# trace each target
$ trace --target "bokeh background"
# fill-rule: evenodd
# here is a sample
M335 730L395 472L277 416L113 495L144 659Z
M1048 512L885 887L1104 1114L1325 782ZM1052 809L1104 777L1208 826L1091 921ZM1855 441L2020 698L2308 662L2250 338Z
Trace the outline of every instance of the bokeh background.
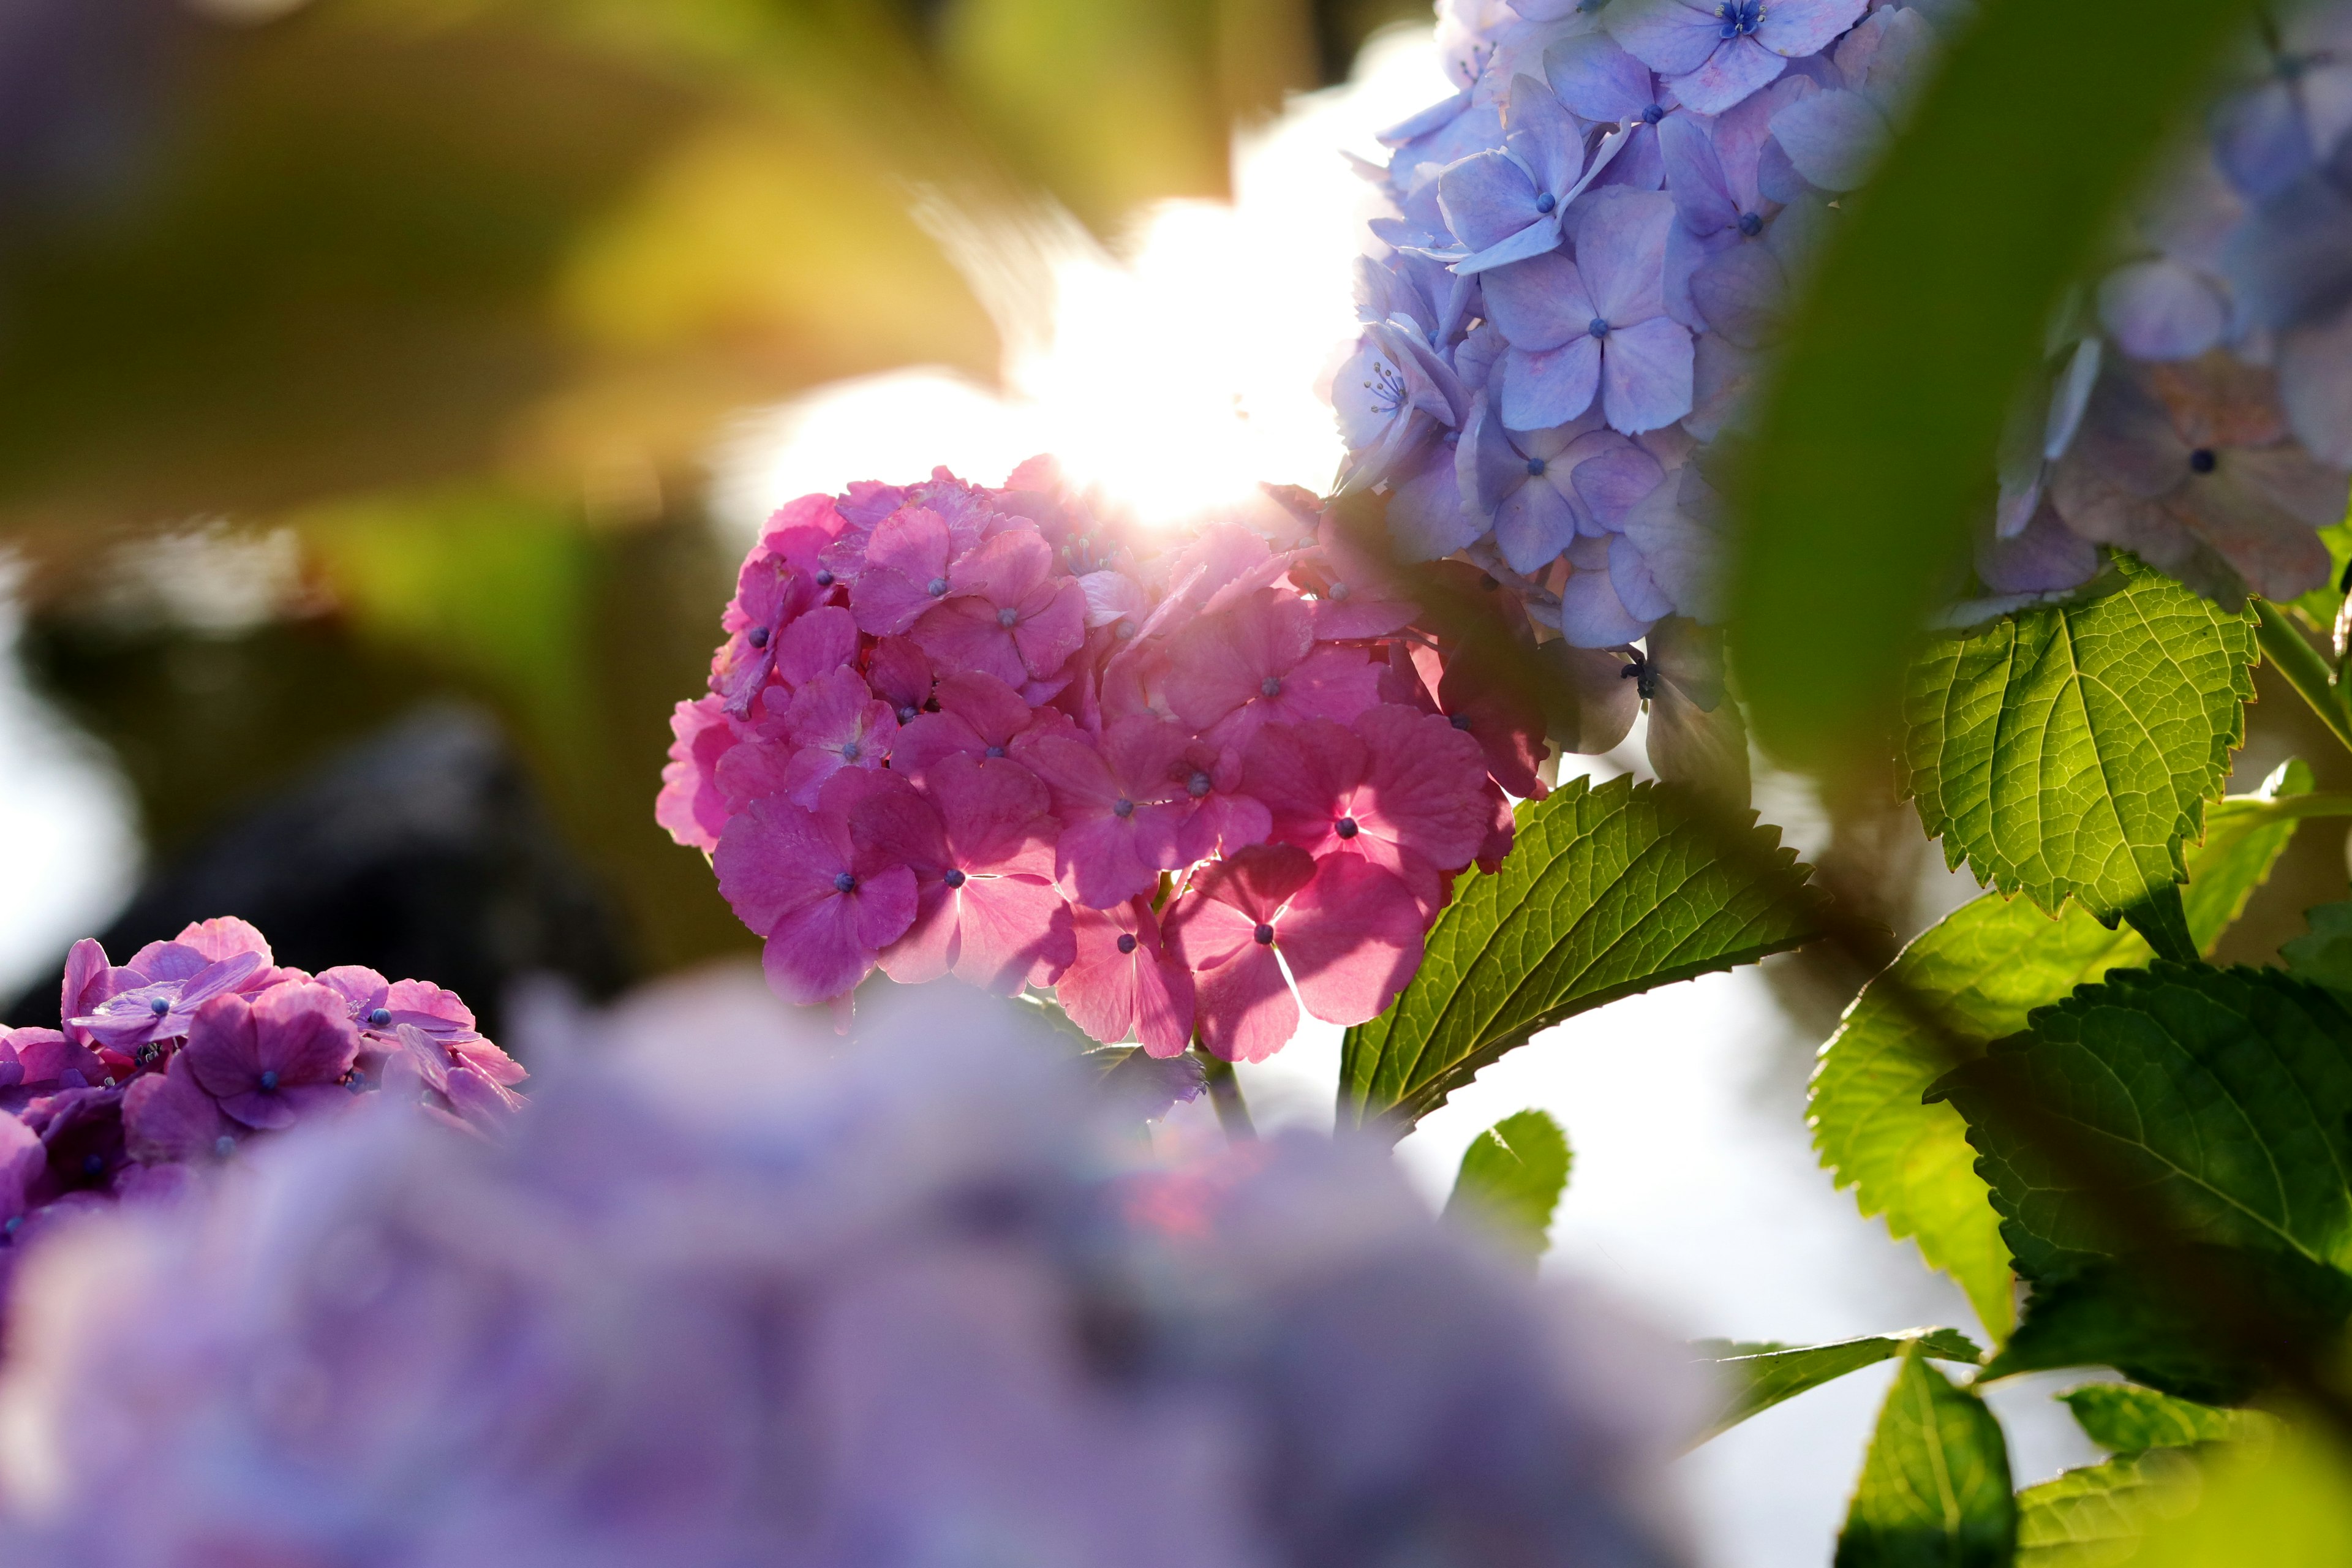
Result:
M1145 517L1177 520L1271 479L1321 487L1339 454L1319 392L1352 335L1347 271L1370 198L1342 154L1379 155L1370 132L1441 95L1425 3L1388 0L0 0L0 1003L16 1024L54 1020L58 963L74 936L99 931L117 955L215 912L255 919L290 963L363 963L456 986L501 1027L520 984L552 975L592 1002L752 952L698 856L673 846L650 818L672 702L698 689L737 556L764 511L794 493L950 464L987 482L1041 448ZM1802 1341L1968 1318L1964 1301L1832 1188L1806 1145L1803 1079L1856 978L1801 955L1605 1009L1518 1052L1407 1140L1402 1156L1433 1194L1476 1130L1530 1103L1552 1110L1579 1150L1551 1263L1610 1281L1680 1332ZM1696 1455L1689 1476L1712 1563L1825 1563L1883 1381L1864 1374L1777 1409ZM1906 937L1967 896L1882 777L1819 790L1759 763L1759 799L1843 897ZM2313 822L2231 941L2229 957L2268 953L2347 882L2341 829ZM1328 1125L1336 1038L1318 1033L1244 1076L1264 1121ZM2352 776L2301 704L2265 684L2233 789L2300 753L2336 789ZM2021 1484L2091 1457L2032 1379L2000 1393ZM1641 771L1640 734L1597 771ZM736 1017L765 1005L739 973Z

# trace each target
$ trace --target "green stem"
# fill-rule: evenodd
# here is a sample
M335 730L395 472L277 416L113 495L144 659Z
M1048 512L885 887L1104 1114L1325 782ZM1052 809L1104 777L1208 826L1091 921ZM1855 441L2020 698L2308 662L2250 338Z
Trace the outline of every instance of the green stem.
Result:
M1231 1142L1255 1142L1257 1135L1232 1063L1207 1051L1194 1047L1202 1063L1205 1085L1221 1126Z
M2252 599L2259 619L2259 642L2265 657L2281 676L2290 683L2346 747L2352 750L2352 707L2347 707L2344 691L2335 684L2326 661L2298 629L2274 605L2261 598Z
M2223 798L2233 807L2261 819L2278 820L2352 816L2352 792L2326 791L2264 799L2249 795L2228 796Z

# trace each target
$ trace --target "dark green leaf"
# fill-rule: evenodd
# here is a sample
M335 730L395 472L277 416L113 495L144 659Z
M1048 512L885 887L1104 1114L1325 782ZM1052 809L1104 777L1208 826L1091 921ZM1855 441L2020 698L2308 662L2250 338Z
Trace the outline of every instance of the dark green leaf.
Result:
M1974 1048L2024 1027L2029 1013L2116 968L2145 965L2154 956L2135 931L2109 931L2072 903L2053 921L2027 902L1988 895L1962 907L1910 943L1884 979L1866 987L1823 1052L1810 1090L1815 1146L1841 1185L1852 1185L1864 1215L1883 1215L1893 1236L1914 1237L1927 1260L1960 1282L1990 1332L2005 1339L2014 1317L2009 1255L1958 1116L1948 1105L1922 1103L1924 1091L1951 1065L1896 998L1896 987L1939 1016L1953 1041ZM2280 801L2311 805L2309 768L2292 761L2274 772L2256 795L2228 797L2209 809L2205 843L2191 851L2184 904L2190 931L2200 949L2210 950L2267 875L2299 819L2281 815ZM2323 797L2352 810L2352 797Z
M2352 994L2352 900L2315 907L2306 912L2307 932L2283 944L2279 952L2293 974L2325 986L2338 994Z
M1693 1346L1727 1391L1724 1409L1705 1435L1712 1436L1769 1407L1850 1373L1901 1354L1916 1344L1926 1356L1976 1364L1983 1352L1961 1332L1946 1327L1799 1347L1773 1342L1699 1341Z
M1569 1179L1572 1155L1565 1134L1551 1117L1540 1110L1528 1110L1506 1118L1474 1140L1463 1157L1446 1210L1448 1216L1480 1218L1497 1228L1533 1258L1544 1252L1554 1211Z
M2105 1219L2106 1205L2047 1152L2053 1137L2096 1150L2114 1182L2126 1184L2166 1214L2177 1231L2162 1241L2273 1250L2334 1270L2352 1258L2352 1016L2327 991L2273 970L2216 970L2159 963L2147 971L2121 971L2032 1016L2030 1032L2011 1037L1938 1082L1930 1093L1960 1110L2021 1272L2052 1275L2159 1238L2118 1237Z
M1842 1568L2009 1568L2018 1520L2003 1436L1998 1422L1974 1394L1954 1386L1915 1349L1905 1357L1880 1415L1853 1502L1838 1541L1834 1563Z
M1682 791L1619 778L1593 789L1581 778L1517 809L1517 842L1497 875L1467 872L1429 936L1422 969L1381 1017L1348 1030L1343 1049L1339 1115L1343 1125L1383 1121L1400 1133L1501 1056L1543 1028L1610 1001L1798 946L1817 935L1815 898L1805 887L1806 871L1751 813L1722 811Z
M2275 1432L2275 1419L2258 1411L2221 1408L2169 1396L2152 1389L2120 1384L2092 1384L2059 1395L2071 1407L2080 1426L2092 1440L2119 1457L2155 1448L2185 1447L2199 1443L2266 1440Z
M2018 1493L2018 1568L2106 1568L2133 1557L2150 1525L2184 1514L2195 1506L2201 1488L2197 1463L2192 1457L2171 1448L2161 1448L2074 1470Z
M2187 875L2181 846L2201 834L2205 802L2220 795L2242 727L2258 652L2252 617L2229 612L2126 559L2116 589L2084 603L2031 610L1929 646L1913 666L1905 702L1907 780L1928 833L1944 838L1948 864L1961 863L2005 894L2021 890L2049 913L2074 897L2108 925Z
M2268 1382L2267 1352L2332 1334L2352 1310L2352 1279L2289 1254L2217 1247L2188 1247L2161 1255L2082 1266L2036 1284L2021 1325L1982 1373L1989 1380L2023 1373L2094 1365L2110 1365L2140 1384L2204 1404L2232 1404L2251 1398ZM2272 1312L2277 1345L2256 1348L2230 1342L2183 1290L2200 1278L2224 1278Z
M1851 210L1800 310L1752 450L1733 493L1745 523L1732 588L1732 619L1753 720L1768 749L1811 757L1872 735L1892 705L1895 671L1972 525L1991 508L1994 453L2011 393L2041 359L2047 310L2105 232L2112 206L2253 7L2244 0L2158 0L2124 30L2102 0L1995 0L1957 46L1869 188L1840 205Z

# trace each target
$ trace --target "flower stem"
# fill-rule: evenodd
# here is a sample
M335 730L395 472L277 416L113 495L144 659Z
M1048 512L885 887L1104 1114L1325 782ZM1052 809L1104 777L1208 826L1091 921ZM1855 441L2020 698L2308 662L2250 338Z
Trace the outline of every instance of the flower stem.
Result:
M2256 597L2251 601L2259 617L2259 643L2267 660L2297 691L2342 743L2352 750L2352 704L2347 704L2344 690L2334 682L2326 661L2294 624L2271 603Z
M1232 1063L1207 1051L1198 1051L1203 1065L1205 1085L1221 1125L1231 1142L1255 1142L1257 1135Z

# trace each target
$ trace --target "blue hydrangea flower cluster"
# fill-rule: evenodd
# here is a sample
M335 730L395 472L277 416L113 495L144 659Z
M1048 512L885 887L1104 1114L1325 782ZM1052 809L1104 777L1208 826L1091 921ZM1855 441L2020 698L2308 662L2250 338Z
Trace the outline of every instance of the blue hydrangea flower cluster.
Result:
M1520 593L1533 616L1580 648L1621 647L1670 616L1714 620L1722 507L1706 477L1709 446L1743 419L1760 360L1777 342L1793 282L1840 216L1837 198L1864 184L1948 42L1971 19L1969 0L1440 0L1439 45L1458 92L1383 134L1391 161L1364 168L1394 203L1358 269L1360 346L1334 385L1348 448L1341 488L1384 492L1394 544L1407 560L1465 555ZM1999 458L2000 498L1978 549L1979 607L2011 605L2079 587L2098 570L2098 544L2124 547L2215 596L2294 596L2324 580L2330 559L2315 531L2343 518L2352 447L2352 5L2331 3L2267 27L2195 144L2181 148L2116 236L2105 274L2061 312L2043 388L2015 413Z

